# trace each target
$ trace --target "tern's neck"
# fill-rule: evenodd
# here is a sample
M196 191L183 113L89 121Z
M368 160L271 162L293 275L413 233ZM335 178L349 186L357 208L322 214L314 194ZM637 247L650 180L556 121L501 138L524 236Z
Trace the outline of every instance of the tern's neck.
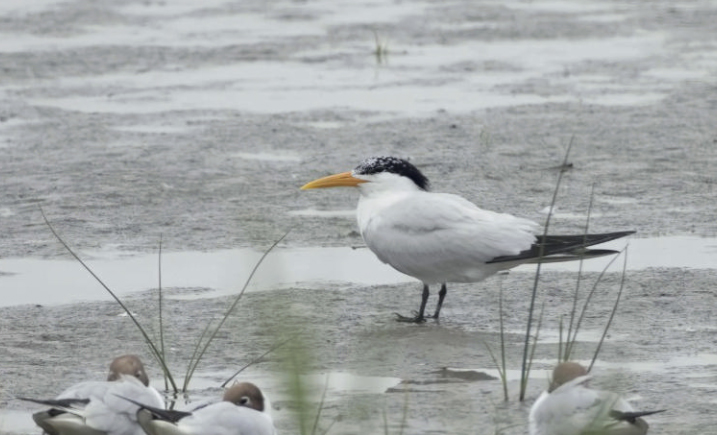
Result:
M397 189L394 184L393 188L388 188L384 185L369 183L359 184L360 195L357 208L357 222L362 236L373 220L381 215L382 211L393 206L407 197L425 192L412 183L412 187L407 185Z
M357 186L360 192L362 198L368 199L383 196L401 195L401 194L409 192L424 192L413 181L405 177L392 176L385 179L378 179L378 180L360 184Z

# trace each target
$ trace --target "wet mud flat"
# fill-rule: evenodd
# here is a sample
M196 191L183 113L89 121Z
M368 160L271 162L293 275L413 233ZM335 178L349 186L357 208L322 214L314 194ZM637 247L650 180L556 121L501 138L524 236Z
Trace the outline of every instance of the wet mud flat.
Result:
M275 405L274 415L281 433L297 433L294 413L298 406L285 384L291 353L308 353L305 365L297 369L304 374L326 374L337 379L349 373L358 380L328 390L321 419L322 428L338 418L330 433L350 434L367 427L380 434L385 411L393 434L406 414L406 433L525 433L529 405L545 386L557 353L559 316L569 316L575 278L566 272L544 274L539 297L547 305L526 402L517 402L519 369L532 273L514 273L493 278L481 285L454 286L449 293L442 322L408 326L394 321L393 312L409 312L419 301L418 285L276 290L247 294L210 349L190 387L190 400L218 395L220 382L240 366L258 356L291 333L301 332L282 349L269 355L240 376L261 384ZM623 392L638 409L669 409L649 419L655 434L709 433L714 422L714 368L717 361L711 312L715 297L710 287L717 272L656 269L630 273L616 318L596 364L593 385ZM33 433L29 412L34 407L15 400L14 395L45 396L85 377L104 378L108 355L133 351L151 360L138 332L113 301L57 306L25 306L0 309L4 347L2 406L20 412L7 422L27 428L17 433ZM205 323L226 311L229 298L173 300L168 288L165 314L166 338L170 367L181 374ZM620 274L611 274L601 283L579 336L575 357L589 362L619 287ZM496 306L499 288L503 288L510 398L505 404L495 367L484 345L499 349L499 330ZM156 296L148 293L128 299L129 308L156 333ZM317 406L324 381L307 380L312 405ZM155 363L149 363L152 382L161 387L161 374ZM587 274L585 289L593 282L597 274ZM17 421L24 410L26 422Z
M359 244L352 219L306 219L306 212L354 209L355 196L344 191L300 192L297 187L318 176L350 169L369 155L388 154L410 157L433 182L433 190L459 193L484 207L539 220L551 196L560 162L572 137L575 143L557 207L565 212L584 215L595 184L594 231L635 228L641 236L684 234L714 236L716 146L714 90L715 52L712 39L715 8L708 2L659 2L650 7L619 3L502 2L398 5L388 2L357 3L350 9L319 2L309 4L249 2L216 1L199 10L186 3L130 3L122 8L111 2L39 3L39 11L8 10L0 21L0 32L10 35L0 47L4 59L0 92L0 139L3 187L0 193L2 256L55 256L62 252L42 223L38 204L76 247L92 249L110 244L126 250L154 250L162 233L167 250L203 250L267 244L292 227L289 243L307 246ZM582 219L555 220L556 232L583 229ZM376 60L374 30L389 47L386 59ZM245 31L237 24L254 19L258 24Z
M285 247L361 246L352 213L357 196L347 191L300 192L297 187L318 176L348 170L370 154L409 156L432 181L434 190L459 193L480 206L543 221L567 143L575 140L553 223L554 232L582 232L593 184L595 192L590 231L636 229L639 237L686 235L715 237L717 152L716 49L713 36L717 9L711 2L653 2L649 5L615 2L333 2L189 2L37 2L0 6L0 186L0 295L24 291L4 285L12 277L2 261L20 258L68 258L42 221L38 205L72 246L83 255L108 249L129 253L155 252L161 234L166 252L205 251L242 247L264 248L291 228ZM484 341L497 348L497 293L503 287L510 371L518 369L531 274L520 271L479 284L451 287L441 324L405 325L393 322L392 312L407 314L418 306L419 284L341 286L331 282L247 294L202 365L191 391L195 398L217 396L219 383L242 363L264 352L289 330L303 331L291 349L312 354L303 371L364 378L331 387L321 422L323 428L340 415L330 433L351 434L364 427L381 434L383 409L394 434L406 412L407 433L524 433L529 404L516 403L517 381L511 381L511 401L505 404L493 369ZM595 384L634 396L636 408L670 410L650 417L653 434L708 434L713 433L717 364L714 318L714 268L681 266L628 272L624 298L595 370ZM16 394L49 396L90 374L102 378L111 355L133 351L149 358L137 332L112 301L50 305L39 299L34 304L0 307L0 433L39 433L30 423L31 407L14 399ZM181 300L167 301L171 367L182 370L205 321L224 312L228 299L204 296L202 283L196 289L167 289ZM576 273L547 272L538 301L547 305L536 370L547 370L555 363L559 317L568 313ZM283 382L289 358L276 353L247 372L275 401L277 426L283 434L299 433L291 414L296 407ZM613 303L619 275L611 273L594 303L577 356L587 360ZM150 282L134 289L129 304L149 325L156 321ZM548 374L536 371L528 397L536 398ZM377 58L375 32L389 55ZM72 295L72 288L46 283L48 289ZM155 384L160 380L156 366L151 368Z

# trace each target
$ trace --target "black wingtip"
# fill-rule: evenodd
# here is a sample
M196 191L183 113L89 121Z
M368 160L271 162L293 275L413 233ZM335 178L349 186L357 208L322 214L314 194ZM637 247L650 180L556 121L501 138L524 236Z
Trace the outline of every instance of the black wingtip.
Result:
M618 254L620 251L605 249L587 249L582 252L578 254L576 254L578 257L582 255L583 257L588 258L605 256Z
M590 258L619 253L612 250L589 250L588 247L604 243L634 234L634 230L607 233L589 234L536 236L536 241L530 248L516 255L502 256L494 258L486 263L513 262L517 261L524 262L536 262L535 260L542 262L554 262L576 260L583 258ZM565 254L561 259L560 254Z
M16 396L16 399L20 400L48 406L53 407L68 408L76 404L87 405L91 399L38 399Z
M138 406L141 410L143 409L148 411L157 419L168 421L174 423L187 416L191 415L191 413L182 411L174 410L170 410L162 409L150 406L126 397L120 395L114 394L118 397L128 401Z
M46 405L50 406L52 405L48 405L48 401L44 400L37 399L24 397L16 396L16 399L23 401Z
M605 233L605 236L614 236L613 239L616 239L624 237L631 235L636 234L637 230L625 230L627 231L622 231L610 233Z
M632 424L635 424L636 420L641 417L648 416L653 414L665 412L667 409L663 409L659 410L647 411L625 412L614 410L610 411L610 416L615 419L621 421L626 421Z

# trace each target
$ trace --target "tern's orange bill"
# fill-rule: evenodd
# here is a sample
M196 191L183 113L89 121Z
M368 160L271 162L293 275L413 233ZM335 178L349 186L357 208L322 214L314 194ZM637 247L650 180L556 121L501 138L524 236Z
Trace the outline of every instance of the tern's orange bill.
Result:
M321 178L310 182L301 187L301 190L315 189L318 188L341 187L354 187L367 181L352 176L351 172L349 171Z

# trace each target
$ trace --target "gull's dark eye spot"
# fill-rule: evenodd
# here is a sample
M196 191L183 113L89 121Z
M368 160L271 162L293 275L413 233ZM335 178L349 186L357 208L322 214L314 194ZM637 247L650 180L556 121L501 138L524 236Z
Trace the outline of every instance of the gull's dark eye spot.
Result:
M239 405L244 406L248 406L252 403L251 402L249 398L250 397L245 396L241 397L239 401Z

